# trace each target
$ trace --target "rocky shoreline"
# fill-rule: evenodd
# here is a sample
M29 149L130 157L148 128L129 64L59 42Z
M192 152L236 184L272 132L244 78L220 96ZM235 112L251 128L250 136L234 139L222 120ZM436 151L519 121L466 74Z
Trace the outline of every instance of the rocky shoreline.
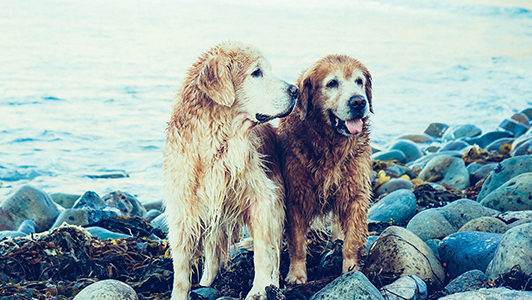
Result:
M439 123L430 124L423 134L409 134L397 138L385 147L374 147L373 181L374 201L368 215L370 236L363 252L362 270L341 275L341 241L328 242L321 231L309 234L308 283L289 287L282 280L280 289L273 287L266 289L269 299L532 299L532 107L503 120L498 128L484 134L473 124L450 126ZM48 194L37 188L26 185L0 205L0 299L70 299L81 300L107 296L113 299L169 299L173 274L161 202L142 203L133 196L119 191L102 196L88 190L84 195ZM238 299L247 294L253 279L253 252L237 249L230 264L217 278L211 288L199 288L197 271L193 276L194 288L190 299ZM281 260L281 279L288 271L288 253L284 244ZM201 261L196 268L201 270Z

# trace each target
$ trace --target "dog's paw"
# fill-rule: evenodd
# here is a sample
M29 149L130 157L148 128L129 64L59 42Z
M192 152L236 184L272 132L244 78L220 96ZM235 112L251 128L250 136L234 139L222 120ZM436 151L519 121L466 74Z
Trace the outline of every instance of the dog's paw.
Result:
M289 272L285 280L287 284L302 284L307 282L307 276L306 272Z
M260 289L260 288L253 287L248 294L245 299L246 300L265 300L267 299L265 290L264 288Z

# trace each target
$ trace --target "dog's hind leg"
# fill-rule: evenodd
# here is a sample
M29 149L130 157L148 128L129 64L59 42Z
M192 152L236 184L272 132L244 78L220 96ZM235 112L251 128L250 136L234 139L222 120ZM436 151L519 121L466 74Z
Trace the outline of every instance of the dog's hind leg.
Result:
M203 272L199 285L207 287L211 285L216 277L220 268L221 262L221 258L222 254L218 246L210 242L204 244L204 261Z
M197 249L198 240L197 236L190 231L186 231L182 223L172 225L170 223L168 236L171 248L171 253L173 262L174 278L171 300L188 300L191 287L191 273L192 275L191 265L196 253Z

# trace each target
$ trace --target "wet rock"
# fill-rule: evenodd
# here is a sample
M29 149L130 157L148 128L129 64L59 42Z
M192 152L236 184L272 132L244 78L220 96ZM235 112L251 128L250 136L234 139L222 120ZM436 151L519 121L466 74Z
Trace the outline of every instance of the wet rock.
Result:
M103 300L138 300L137 294L133 288L126 284L120 281L111 279L99 281L90 285L85 288L75 296L73 300L96 300L94 299Z
M14 238L26 236L28 234L19 231L5 230L4 231L0 231L0 241L4 239L5 238Z
M527 173L523 173L509 180L486 196L480 203L484 206L502 211L507 211L528 210L532 209L532 172Z
M409 140L402 140L400 139L391 144L389 148L391 150L397 150L401 151L404 155L405 157L405 161L408 162L413 161L423 156L423 154L417 145L413 142Z
M395 178L386 182L380 186L379 186L375 192L376 196L382 196L380 195L391 193L397 190L404 189L410 190L415 186L408 180L399 178Z
M111 170L113 171L109 171L99 174L93 174L85 175L88 177L94 179L109 179L124 178L129 177L129 174L126 172L122 170Z
M402 151L398 150L388 150L390 151L385 151L379 152L373 155L373 160L388 161L398 161L402 163L406 163L406 158L404 153Z
M396 224L400 224L409 220L416 212L416 197L412 191L405 189L401 189L395 191L381 199L370 208L368 212L368 221L373 222L388 222L392 221Z
M409 176L409 178L414 178L418 177L412 172L412 170L407 167L400 165L395 164L388 166L385 170L386 174L392 177L393 178L397 178L402 176L405 175Z
M64 208L71 208L74 204L81 196L79 195L60 193L52 193L54 194L50 194L50 196L53 200L56 203L60 205Z
M17 230L20 232L24 233L27 235L32 233L36 233L36 224L34 220L28 219L29 220L24 220L19 226Z
M519 265L521 269L527 274L532 274L532 260L530 259L532 256L532 223L527 223L510 229L504 234L495 252L493 259L487 268L486 273L490 278L495 279L500 275L504 273L510 272L513 267Z
M86 207L75 209L67 209L60 214L51 228L56 228L60 226L64 223L71 225L84 226L95 223L105 218L110 218L120 216L120 213L115 209L93 209Z
M41 190L31 186L27 185L21 188L12 196L5 201L0 208L0 230L14 230L23 222L28 219L35 221L35 230L38 232L46 231L52 226L59 213L59 211L55 203L50 197L50 196Z
M92 191L87 191L84 195L76 201L72 207L72 209L77 209L85 207L95 209L100 209L106 207L106 203L102 200L98 194Z
M494 141L485 147L485 150L488 151L494 151L505 152L509 151L502 148L500 147L506 147L504 146L510 145L510 149L513 142L514 138L508 137L505 138L501 138Z
M479 194L478 193L477 201L481 201L489 194L493 191L501 186L507 181L514 177L523 173L532 172L532 156L517 156L504 160L498 164L496 168L488 176L485 181Z
M369 300L384 300L377 288L368 280L364 274L358 271L354 271L352 272L348 272L337 278L311 297L310 300L323 300L346 299Z
M471 270L464 273L453 280L442 290L443 294L447 295L470 291L478 290L486 285L490 281L489 277L479 270Z
M404 275L415 275L423 280L431 291L437 290L441 288L445 279L445 273L439 261L431 249L420 239L416 235L404 228L395 226L391 226L384 230L377 240L372 246L364 267L364 273L368 275L370 279L374 279L378 278L385 284L392 282Z
M470 177L470 185L472 186L482 179L486 177L489 173L495 169L497 165L497 163L492 163L482 164L475 162L473 162L467 166L467 169L469 173Z
M476 126L472 124L465 124L467 125L462 125L452 126L447 129L442 139L446 141L453 140L465 137L473 137L481 135L482 131Z
M466 151L466 148L471 147L471 145L463 141L459 140L452 140L442 145L442 146L439 151Z
M481 148L484 148L495 141L500 139L502 138L513 137L513 134L507 131L492 131L478 137L468 138L466 138L462 139L471 145L477 145Z
M509 299L516 300L528 300L532 299L532 292L524 291L518 291L512 290L505 288L496 288L486 289L482 288L482 289L475 291L471 291L453 294L443 297L438 300L462 300L466 299L485 300L505 300Z
M441 261L440 257L439 256L439 252L438 248L441 241L440 239L428 239L430 240L426 240L425 242L434 253L439 260Z
M409 163L408 166L413 169L420 168L424 168L427 164L429 162L437 157L441 156L446 155L454 157L459 158L461 159L463 155L463 152L459 151L441 151L443 152L438 152L429 154L422 157L415 161Z
M513 120L520 123L521 124L525 125L529 125L530 118L529 120L529 118L526 114L522 113L516 113L510 118Z
M521 113L525 114L531 121L532 119L532 108L528 108L524 110Z
M514 120L504 119L499 126L502 129L510 132L516 137L520 136L526 132L530 127L527 125L522 124Z
M427 287L424 281L415 275L407 275L401 277L394 282L381 288L380 290L383 297L387 300L421 300L426 299L427 295Z
M521 225L527 223L532 223L532 210L528 210L524 211L510 211L497 215L496 217L501 220L510 228Z
M460 199L440 208L433 208L422 211L415 215L405 227L423 240L434 239L434 238L441 239L455 232L469 221L484 216L493 216L497 214L497 211L483 206L476 202L468 199Z
M402 139L411 141L415 143L429 143L434 141L434 138L429 135L425 134L411 134L407 135L400 136L396 139Z
M127 193L120 191L116 191L108 194L102 197L102 199L108 207L116 207L121 211L123 215L128 216L137 216L141 217L147 212L143 205L133 196Z
M203 299L214 300L218 298L220 293L219 292L219 291L213 288L207 287L203 287L191 291L191 294L195 294L200 296L203 297L198 299ZM194 298L197 299L199 298Z
M156 209L152 209L148 211L147 211L143 218L149 221L151 221L157 217L162 214L162 212Z
M455 189L463 190L469 186L469 174L462 159L449 156L450 155L442 155L436 157L427 163L425 167L418 176L419 179L426 181L431 181L442 184L448 185Z
M425 129L424 133L430 136L436 137L437 138L442 138L445 132L449 127L448 125L441 123L432 123Z
M484 232L468 231L466 232L457 232L443 239L439 246L439 254L441 261L447 265L446 270L451 279L456 277L468 271L475 269L485 271L493 257L499 243L503 234L490 233Z
M167 222L166 215L163 213L151 221L151 225L155 227L159 228L164 232L168 232L168 226Z
M93 227L88 227L84 228L93 236L96 237L101 240L111 239L126 238L130 238L133 236L120 233L113 232L101 227L95 226L91 226Z
M463 225L458 231L460 232L467 231L477 231L493 233L505 233L509 227L504 222L497 218L493 217L481 217L472 220Z
M159 201L154 201L146 203L143 204L144 208L147 210L155 209L161 211L163 210L163 201L161 200L157 200Z
M532 154L532 137L522 143L517 147L511 151L511 155L512 157L517 156L528 155Z

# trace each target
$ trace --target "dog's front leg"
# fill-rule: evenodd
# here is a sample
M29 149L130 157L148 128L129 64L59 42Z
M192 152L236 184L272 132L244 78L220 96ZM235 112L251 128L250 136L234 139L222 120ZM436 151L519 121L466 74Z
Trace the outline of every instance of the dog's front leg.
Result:
M170 244L173 263L174 276L171 300L188 300L191 287L191 265L194 255L194 248L195 241L194 236L187 232L184 226L175 225L177 226L169 226L169 232L168 237Z
M287 217L288 221L287 228L287 234L288 246L290 261L289 271L286 278L286 282L290 284L299 284L306 283L307 279L306 260L306 244L309 227L309 223L304 214L302 207L295 203L290 203L287 208Z
M368 234L367 219L367 201L361 201L361 199L356 199L350 203L350 205L346 213L344 214L345 218L340 220L341 225L345 236L343 246L343 260L342 273L360 269L359 260L360 252L364 246Z

